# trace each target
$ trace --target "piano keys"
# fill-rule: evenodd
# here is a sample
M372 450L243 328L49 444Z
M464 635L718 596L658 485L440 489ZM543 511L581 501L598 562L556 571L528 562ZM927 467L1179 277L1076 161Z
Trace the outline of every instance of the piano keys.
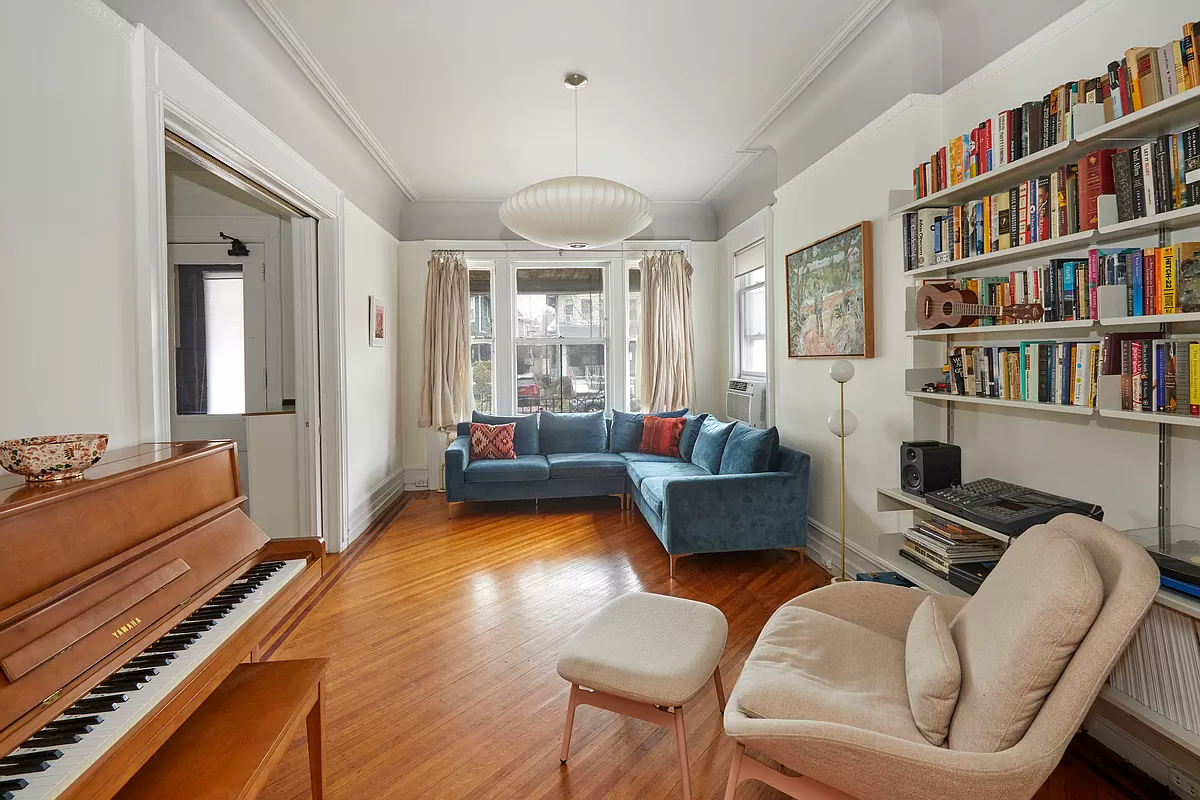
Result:
M42 492L0 492L0 547L7 553L24 546L45 553L44 541L31 545L31 518L39 522L43 541L60 537L65 548L77 543L92 555L67 557L79 571L62 579L60 565L42 565L23 581L34 594L19 598L6 588L13 559L0 564L0 597L10 604L0 609L0 767L0 799L112 798L239 662L255 659L260 644L319 581L323 548L317 540L268 540L242 512L235 453L231 442L142 447L79 481ZM102 509L110 515L99 519L80 512Z

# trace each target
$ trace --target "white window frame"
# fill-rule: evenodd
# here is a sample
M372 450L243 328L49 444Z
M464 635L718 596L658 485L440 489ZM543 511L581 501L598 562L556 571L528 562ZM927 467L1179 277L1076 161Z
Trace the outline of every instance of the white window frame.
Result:
M731 330L732 334L732 362L734 374L739 378L762 381L767 379L770 359L770 308L771 298L768 279L769 265L764 257L763 281L738 289L737 285L741 276L736 275L733 267L737 255L761 244L766 252L766 241L764 237L733 253L730 258L731 272L730 288L733 301ZM764 318L766 322L764 333L757 336L748 337L744 334L743 321L743 298L747 292L762 287L764 295ZM742 363L743 343L750 339L755 340L761 339L766 342L767 358L767 368L760 372L746 369ZM742 274L749 274L753 269Z
M490 288L492 323L492 336L488 338L474 336L468 328L469 353L475 344L488 344L491 348L492 359L491 394L492 408L487 413L494 415L498 413L498 399L496 390L497 352L496 342L497 336L497 308L496 263L487 259L486 261L467 261L468 279L471 271L487 271L490 277L489 284ZM475 403L473 387L473 363L470 368L471 372L471 408L475 411ZM470 291L468 291L468 326L472 323L470 316Z
M600 344L604 349L605 387L604 409L613 407L614 390L619 383L614 381L613 322L613 264L622 262L590 259L579 260L523 258L510 260L508 268L509 284L508 326L504 331L510 345L507 349L507 370L510 379L505 389L505 397L509 405L509 414L521 414L517 398L517 376L515 360L518 346L545 346ZM539 338L518 336L517 303L517 271L523 269L553 269L558 268L596 268L602 271L602 291L605 307L601 322L603 335L599 337L564 338ZM495 332L499 314L494 311L493 322ZM496 371L494 367L492 380L496 381ZM622 356L621 370L626 366ZM626 406L626 400L622 398L621 406ZM497 394L493 388L493 398ZM624 319L624 312L619 316ZM497 353L494 346L493 355Z
M631 399L635 400L636 386L636 369L631 377L628 360L630 343L635 343L634 356L635 362L637 353L636 346L640 335L641 321L641 314L645 312L640 302L641 293L639 289L639 317L637 327L634 333L630 334L629 330L631 319L630 311L629 274L636 269L640 272L641 259L629 259L621 262L624 268L622 272L624 300L622 304L622 342L623 346L622 355L622 382L624 389L623 398L624 410L631 412L635 410L634 404Z

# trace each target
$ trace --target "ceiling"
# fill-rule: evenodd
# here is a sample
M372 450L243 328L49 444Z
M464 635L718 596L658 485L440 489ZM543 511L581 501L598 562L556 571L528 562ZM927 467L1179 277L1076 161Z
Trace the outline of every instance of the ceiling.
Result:
M416 200L500 199L531 183L574 171L573 96L561 83L567 71L585 72L590 83L579 95L579 171L627 183L659 201L706 201L742 160L737 151L793 95L797 80L830 56L822 51L857 27L864 7L882 5L876 0L777 0L611 0L590 4L558 0L484 0L381 2L377 0L253 0L255 5L273 7L316 60L308 66L325 73L385 152Z

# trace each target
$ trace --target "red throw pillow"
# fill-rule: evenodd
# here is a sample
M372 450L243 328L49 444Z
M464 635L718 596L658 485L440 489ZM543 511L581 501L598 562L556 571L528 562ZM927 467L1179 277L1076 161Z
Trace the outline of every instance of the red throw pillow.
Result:
M687 420L683 417L676 417L666 418L647 415L644 419L643 435L638 451L642 453L655 454L676 457L681 457L679 446L682 432Z
M474 422L470 424L470 460L503 459L516 459L514 448L515 423L495 425Z

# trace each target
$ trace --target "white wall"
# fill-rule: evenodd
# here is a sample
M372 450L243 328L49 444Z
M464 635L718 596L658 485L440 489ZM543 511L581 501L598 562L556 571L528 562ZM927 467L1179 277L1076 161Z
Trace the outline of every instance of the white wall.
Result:
M138 433L134 275L134 222L133 127L130 31L124 22L90 12L74 0L44 0L34 3L7 1L0 5L0 108L0 241L5 242L0 264L0 319L4 319L0 367L0 438L67 432L106 432L113 448L136 444Z
M357 537L380 511L403 489L401 369L405 333L402 318L404 306L399 279L398 241L347 200L345 206L345 328L347 410L347 458L351 538ZM374 295L387 300L390 330L385 330L385 347L371 347L369 341L369 297Z

